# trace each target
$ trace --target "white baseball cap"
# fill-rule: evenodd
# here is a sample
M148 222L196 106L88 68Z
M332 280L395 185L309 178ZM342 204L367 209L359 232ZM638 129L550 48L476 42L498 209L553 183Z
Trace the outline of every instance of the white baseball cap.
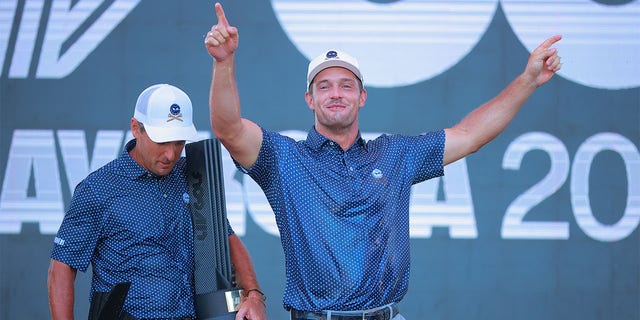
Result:
M340 67L345 68L352 72L359 80L362 84L363 79L357 60L348 54L337 50L329 50L313 59L309 64L307 78L307 91L315 76L323 70L330 67Z
M178 88L168 84L156 84L145 89L138 97L135 108L134 118L143 124L148 136L153 142L160 143L174 141L196 141L197 137L197 132L193 124L192 115L192 104L187 94Z

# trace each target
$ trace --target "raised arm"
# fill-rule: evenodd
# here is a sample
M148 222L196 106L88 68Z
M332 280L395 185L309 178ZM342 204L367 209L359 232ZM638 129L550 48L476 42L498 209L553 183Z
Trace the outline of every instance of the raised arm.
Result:
M76 270L66 264L51 258L50 266L48 272L47 286L48 286L49 305L52 319L74 319L74 284L77 272Z
M237 282L243 289L243 297L240 305L240 309L236 315L236 319L240 320L244 319L255 320L267 320L265 302L266 298L260 290L253 264L246 248L240 239L236 234L229 235L229 241L231 260L234 266Z
M237 28L230 25L220 4L216 2L215 7L218 23L211 28L205 39L205 45L208 52L214 58L210 94L210 119L213 132L238 163L247 168L254 164L257 159L262 141L262 131L258 125L241 117L239 95L235 75L235 52L238 47L239 37Z
M558 34L546 40L531 53L524 71L501 92L495 97L473 111L460 122L451 128L445 129L446 139L444 160L442 164L446 165L462 158L476 151L499 135L513 119L522 106L535 90L538 87L546 83L562 66L556 49L550 47L562 38Z

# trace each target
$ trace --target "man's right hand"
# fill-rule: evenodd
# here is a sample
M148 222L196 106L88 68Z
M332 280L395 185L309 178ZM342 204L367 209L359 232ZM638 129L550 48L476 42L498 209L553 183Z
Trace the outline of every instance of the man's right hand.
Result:
M239 35L236 27L231 26L227 20L223 9L221 3L216 3L215 7L218 23L212 26L211 30L207 34L205 38L205 46L210 55L217 61L223 61L233 55L238 46Z

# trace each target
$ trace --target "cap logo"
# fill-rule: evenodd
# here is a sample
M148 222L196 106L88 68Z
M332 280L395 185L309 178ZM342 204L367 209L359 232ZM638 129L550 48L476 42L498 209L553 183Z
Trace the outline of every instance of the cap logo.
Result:
M168 114L168 118L170 118L166 121L169 122L174 120L183 121L181 112L180 107L178 104L172 104L170 107L170 113Z
M328 59L332 59L337 58L337 52L332 50L333 51L328 51L326 54L326 58Z

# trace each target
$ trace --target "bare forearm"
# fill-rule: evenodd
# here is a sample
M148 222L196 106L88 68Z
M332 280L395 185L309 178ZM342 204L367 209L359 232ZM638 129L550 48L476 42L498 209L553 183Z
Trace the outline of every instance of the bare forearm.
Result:
M241 117L239 95L235 78L234 58L231 56L223 61L218 61L214 63L214 68L212 78L210 96L210 116L212 128L215 135L239 164L246 168L250 167L256 161L262 142L262 130L254 123Z
M246 248L239 238L235 234L229 237L231 252L231 259L235 269L237 282L244 290L255 289L260 289L254 267L248 252Z
M556 49L551 47L562 38L559 34L547 39L531 53L524 71L497 96L472 112L454 127L445 130L446 137L445 144L445 152L443 164L446 165L476 151L493 139L504 130L537 87L546 83L561 67L561 60Z
M233 55L222 61L215 61L213 66L212 77L210 92L210 117L212 129L215 135L223 141L229 136L237 135L241 127L241 120L239 96L235 78L234 56Z
M473 111L452 128L446 130L447 139L446 143L444 165L448 164L477 151L483 146L498 136L505 129L538 86L534 82L523 74L515 79L495 97Z
M231 259L235 269L236 275L236 279L239 285L243 290L243 297L237 313L235 319L266 320L266 306L265 302L266 298L260 289L257 279L255 271L248 252L242 242L237 235L233 234L229 238L231 253Z
M48 287L50 311L53 320L66 320L74 318L73 312L74 300L74 283L76 275L76 270L62 263L52 259L49 269L47 283Z
M459 125L467 131L472 132L475 137L476 143L476 147L479 148L493 139L505 129L534 91L536 87L535 83L527 79L521 75L513 81L498 95L474 111L461 121Z

